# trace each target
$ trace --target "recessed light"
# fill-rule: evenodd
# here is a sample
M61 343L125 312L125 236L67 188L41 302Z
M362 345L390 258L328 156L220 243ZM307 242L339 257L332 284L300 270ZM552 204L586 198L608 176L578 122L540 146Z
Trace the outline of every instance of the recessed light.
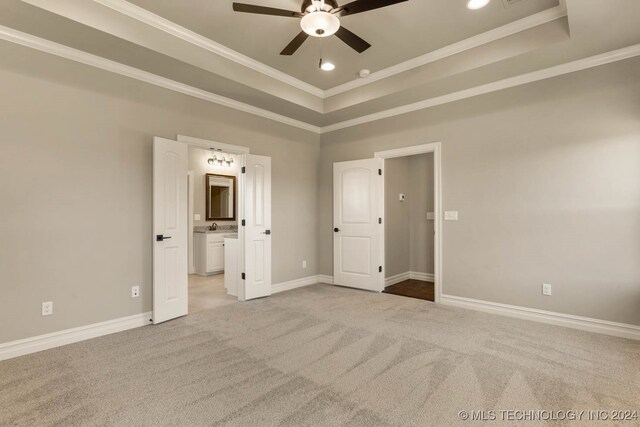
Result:
M324 71L332 71L336 68L334 64L330 62L326 62L321 59L320 62L320 68Z
M473 10L479 9L484 7L491 1L489 0L468 0L467 4L467 8Z

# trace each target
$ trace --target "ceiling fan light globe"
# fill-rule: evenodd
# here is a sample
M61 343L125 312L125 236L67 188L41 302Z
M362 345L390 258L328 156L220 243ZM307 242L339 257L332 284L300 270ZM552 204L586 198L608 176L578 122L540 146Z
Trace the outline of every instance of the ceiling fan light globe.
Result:
M336 16L329 13L321 11L322 12L313 12L306 15L302 18L300 24L303 31L309 35L315 37L327 37L336 33L340 27L340 21Z
M322 62L320 66L320 68L324 71L332 71L336 68L334 64L330 62Z

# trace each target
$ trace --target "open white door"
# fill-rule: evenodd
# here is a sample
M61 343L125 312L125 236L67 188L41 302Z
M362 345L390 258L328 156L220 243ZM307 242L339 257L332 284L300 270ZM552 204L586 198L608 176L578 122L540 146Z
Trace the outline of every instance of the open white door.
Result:
M271 157L246 154L245 171L243 175L244 189L244 250L245 254L244 261L244 286L240 286L245 292L239 291L239 300L248 300L271 295L271 287L272 283L271 274Z
M187 144L161 138L155 137L153 149L153 265L153 323L155 324L186 315L188 310L188 281L187 206L187 180L188 158Z
M382 232L380 194L382 182L380 158L334 163L334 283L338 285L380 292L384 289L384 275L382 271L382 255L380 251L380 241Z

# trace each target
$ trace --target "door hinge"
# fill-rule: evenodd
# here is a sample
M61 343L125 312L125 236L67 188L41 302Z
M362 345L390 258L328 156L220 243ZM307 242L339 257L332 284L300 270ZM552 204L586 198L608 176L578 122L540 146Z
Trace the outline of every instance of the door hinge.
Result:
M382 224L382 218L379 218L379 224Z
M245 273L242 273L241 276L242 280L246 280L246 276Z
M382 273L382 266L379 266L379 272Z
M246 173L246 168L244 165L241 169L241 173L244 174Z
M378 172L381 177L382 174L382 169L378 169Z
M246 226L246 220L243 219L241 222L241 224L242 226Z

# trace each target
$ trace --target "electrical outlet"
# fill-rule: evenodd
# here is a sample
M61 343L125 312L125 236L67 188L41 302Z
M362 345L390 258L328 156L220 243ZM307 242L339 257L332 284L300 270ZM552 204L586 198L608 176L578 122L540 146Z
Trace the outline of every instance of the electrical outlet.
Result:
M200 221L201 219L201 215L199 214L194 214L194 220L196 221Z
M550 284L543 284L542 287L542 291L543 295L547 296L551 296L552 294L552 285Z
M303 260L302 263L302 268L305 269L307 268L307 260Z
M46 316L54 314L53 313L53 302L49 301L51 302L43 302L42 305L42 316Z
M131 291L131 296L132 298L136 298L140 296L140 287L138 286L132 286Z

